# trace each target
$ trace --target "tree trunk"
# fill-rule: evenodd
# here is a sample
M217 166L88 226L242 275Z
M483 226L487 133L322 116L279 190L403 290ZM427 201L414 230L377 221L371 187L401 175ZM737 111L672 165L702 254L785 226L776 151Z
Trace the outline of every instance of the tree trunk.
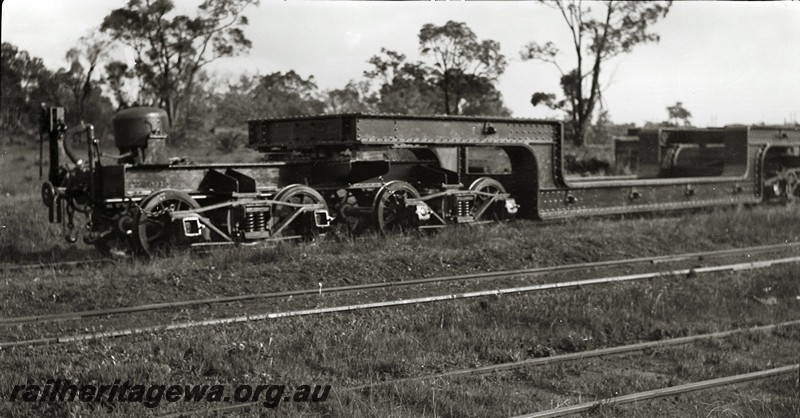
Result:
M173 127L175 120L175 109L174 102L171 97L167 96L167 97L162 98L162 102L165 109L167 113L168 118L169 128Z
M451 113L450 107L449 88L449 78L446 71L445 71L444 75L443 86L444 94L445 110L445 114L450 115Z

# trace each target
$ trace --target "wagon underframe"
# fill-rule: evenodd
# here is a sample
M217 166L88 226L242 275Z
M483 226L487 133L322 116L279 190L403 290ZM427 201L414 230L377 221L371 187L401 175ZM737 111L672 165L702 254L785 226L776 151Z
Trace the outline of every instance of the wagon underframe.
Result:
M122 122L121 151L130 151L115 164L103 164L92 129L86 130L89 152L88 165L73 158L64 141L63 111L51 107L44 116L50 119L42 125L50 139L51 161L57 161L66 150L74 164L70 166L51 165L50 180L43 188L43 199L50 208L51 220L71 227L74 211L86 213L89 219L87 240L109 254L127 249L150 255L176 245L197 246L235 244L313 237L330 230L355 232L366 226L383 233L394 230L435 229L454 224L480 224L519 217L542 219L758 203L766 199L790 201L800 193L800 129L779 127L741 127L713 129L660 129L639 134L638 175L596 178L571 178L566 176L562 125L559 121L473 117L431 117L357 114L250 121L250 146L265 153L265 162L245 164L164 164L146 160L148 141L160 142L167 138L160 131L144 132L159 122L151 110L130 113Z

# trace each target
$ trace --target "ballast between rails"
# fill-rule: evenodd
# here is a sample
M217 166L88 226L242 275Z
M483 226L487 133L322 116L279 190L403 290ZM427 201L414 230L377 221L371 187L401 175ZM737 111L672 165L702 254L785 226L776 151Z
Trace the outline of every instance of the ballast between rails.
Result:
M430 283L475 280L484 280L578 270L646 263L656 264L694 259L701 259L733 255L751 255L800 247L800 241L786 243L699 252L584 263L551 266L450 276L408 280L382 283L373 283L314 289L304 289L291 291L258 293L242 295L132 306L44 315L35 315L20 317L0 318L0 326L66 320L76 320L91 317L143 312L199 305L215 304L262 299L320 294L328 294L352 291L411 286Z
M42 338L31 340L0 342L0 349L22 346L28 346L69 343L95 340L148 333L170 331L206 326L214 326L293 317L329 314L430 303L512 294L518 294L538 291L579 287L600 284L620 283L648 279L679 276L696 276L701 274L730 271L741 271L767 268L778 265L800 262L800 256L760 261L714 266L618 276L508 288L451 294L387 301L279 312L210 319L132 328L110 331L64 336Z

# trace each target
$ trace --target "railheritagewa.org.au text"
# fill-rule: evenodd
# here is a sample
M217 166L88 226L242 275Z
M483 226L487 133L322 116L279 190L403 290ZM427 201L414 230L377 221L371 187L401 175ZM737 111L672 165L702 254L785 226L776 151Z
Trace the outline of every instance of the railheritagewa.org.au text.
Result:
M326 402L330 392L330 385L306 384L295 386L279 384L243 384L234 386L217 384L213 385L187 384L137 384L127 381L116 380L109 384L76 384L64 379L49 379L43 385L37 384L14 385L8 401L17 402L107 402L140 403L148 408L156 408L164 402L198 402L259 403L268 408L275 408L282 402L304 402L311 403Z

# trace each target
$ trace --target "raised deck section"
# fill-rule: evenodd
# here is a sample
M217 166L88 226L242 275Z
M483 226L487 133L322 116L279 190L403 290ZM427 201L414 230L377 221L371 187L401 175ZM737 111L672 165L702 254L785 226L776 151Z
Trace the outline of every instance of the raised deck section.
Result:
M321 147L350 148L362 145L445 144L449 145L464 144L515 144L554 143L561 139L561 123L557 121L528 119L485 117L384 115L368 114L345 114L277 119L249 120L249 142L251 146L263 150L300 150Z

